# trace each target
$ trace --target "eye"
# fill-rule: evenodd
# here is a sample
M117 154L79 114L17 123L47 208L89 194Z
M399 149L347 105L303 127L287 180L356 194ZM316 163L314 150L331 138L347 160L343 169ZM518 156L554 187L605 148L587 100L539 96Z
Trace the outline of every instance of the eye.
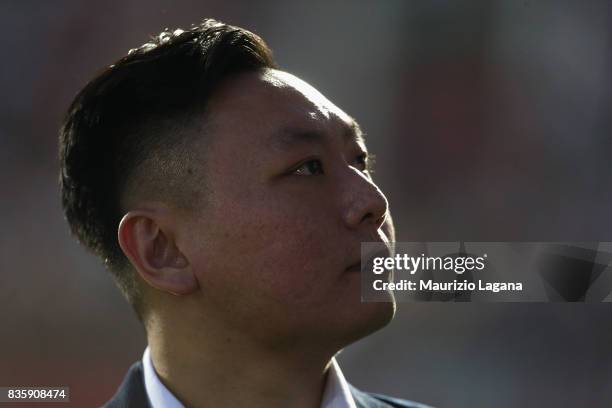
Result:
M365 152L358 155L355 160L355 167L361 171L364 172L371 172L372 170L372 162L370 158L367 153L366 154Z
M302 176L310 176L323 174L323 167L321 161L317 159L313 159L307 161L303 163L292 172L292 174Z

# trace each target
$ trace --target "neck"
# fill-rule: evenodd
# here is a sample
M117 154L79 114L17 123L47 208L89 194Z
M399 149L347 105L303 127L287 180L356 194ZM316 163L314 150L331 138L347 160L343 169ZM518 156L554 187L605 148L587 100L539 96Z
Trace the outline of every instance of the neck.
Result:
M185 332L176 329L168 330L149 331L148 340L154 367L164 385L187 407L210 407L227 406L316 408L320 406L327 371L334 353L317 350L312 347L268 347L249 340L245 335L207 326L204 330L201 326L196 334L192 329Z

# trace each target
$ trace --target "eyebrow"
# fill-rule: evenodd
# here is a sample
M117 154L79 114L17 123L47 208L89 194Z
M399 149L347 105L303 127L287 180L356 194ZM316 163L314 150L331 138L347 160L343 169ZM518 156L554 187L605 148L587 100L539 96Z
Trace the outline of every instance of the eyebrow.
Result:
M300 145L325 144L326 133L318 129L294 127L283 127L269 138L269 145L275 149L287 151L292 149ZM364 134L359 125L356 121L352 121L343 125L343 138L345 142L353 141L365 145Z

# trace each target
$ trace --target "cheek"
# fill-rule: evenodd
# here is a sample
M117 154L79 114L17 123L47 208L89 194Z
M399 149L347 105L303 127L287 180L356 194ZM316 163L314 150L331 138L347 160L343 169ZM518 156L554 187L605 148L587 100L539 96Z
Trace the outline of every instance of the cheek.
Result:
M255 267L253 269L257 283L261 285L262 291L266 291L272 296L278 296L278 300L292 303L314 301L326 295L332 281L340 272L337 258L332 251L334 239L332 232L319 223L296 219L276 218L276 223L270 223L260 228L258 233L247 239L253 241L245 255Z
M224 220L211 224L208 247L208 266L215 270L213 274L222 274L222 284L230 288L249 293L263 300L267 299L276 303L288 304L318 302L329 294L330 288L342 272L344 258L338 254L340 248L337 229L332 217L328 216L331 212L322 207L314 207L305 202L274 201L264 197L243 197L230 202L210 217L211 221Z
M318 301L327 294L334 278L339 275L338 261L330 252L330 244L313 231L308 231L306 225L300 233L286 234L284 239L271 240L268 244L258 248L253 254L254 262L258 262L257 275L264 290L269 290L270 296L276 296L288 303L305 303Z

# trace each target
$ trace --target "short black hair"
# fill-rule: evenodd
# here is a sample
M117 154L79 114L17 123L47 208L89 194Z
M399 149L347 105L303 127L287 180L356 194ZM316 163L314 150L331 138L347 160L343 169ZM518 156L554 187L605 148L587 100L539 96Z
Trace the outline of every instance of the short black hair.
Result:
M105 69L82 89L69 107L60 131L59 146L61 199L65 215L72 232L78 240L103 260L119 287L142 320L142 301L135 275L118 243L117 230L122 216L121 201L124 194L153 176L156 190L165 192L167 197L182 197L178 190L183 183L172 179L172 175L181 177L172 167L183 168L181 153L189 149L175 149L188 141L180 130L195 112L203 112L215 88L228 77L240 73L276 67L271 51L260 37L244 29L222 23L213 19L207 19L187 30L165 30L140 47L130 50L127 55ZM137 169L147 167L145 174Z

